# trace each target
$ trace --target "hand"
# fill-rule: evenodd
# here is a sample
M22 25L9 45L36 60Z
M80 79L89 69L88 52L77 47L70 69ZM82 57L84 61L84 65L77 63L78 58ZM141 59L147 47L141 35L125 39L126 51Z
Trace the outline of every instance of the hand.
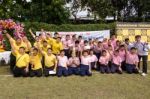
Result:
M31 34L32 31L30 27L29 31Z
M2 33L5 34L8 32L5 30L3 30Z
M25 69L25 72L29 72L29 70L27 66Z

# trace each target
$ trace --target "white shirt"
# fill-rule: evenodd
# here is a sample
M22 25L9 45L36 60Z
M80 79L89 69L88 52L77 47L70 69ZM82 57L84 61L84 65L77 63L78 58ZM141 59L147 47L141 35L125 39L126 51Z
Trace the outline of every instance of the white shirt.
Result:
M58 58L58 66L67 67L68 61L68 60L67 56L62 56L64 57L61 56L56 57Z
M138 52L138 55L148 55L148 50L150 49L150 45L148 45L144 42L133 42L132 46L133 44L133 47L137 48Z

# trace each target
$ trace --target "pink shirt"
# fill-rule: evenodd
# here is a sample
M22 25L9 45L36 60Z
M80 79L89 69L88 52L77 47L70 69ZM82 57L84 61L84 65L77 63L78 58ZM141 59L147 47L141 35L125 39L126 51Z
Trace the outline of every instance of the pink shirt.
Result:
M116 64L117 65L121 65L122 60L120 56L117 56L113 55L112 58L112 63Z
M122 52L120 49L119 51L119 55L121 58L122 62L125 61L126 54L124 49Z
M113 40L111 40L111 42L115 49L116 45L116 41L118 40L115 39Z
M91 58L91 62L97 62L98 60L96 56L97 55L90 55L89 57Z
M98 46L94 46L94 52L99 53L103 50L103 48Z
M111 51L112 50L108 51L107 52L107 56L109 59L109 61L111 61L113 54L113 50Z
M103 42L103 48L106 49L108 48L108 42Z
M67 67L68 63L68 59L67 56L62 56L64 57L60 56L57 56L58 62L58 66Z
M136 64L134 63L139 62L139 59L137 54L132 54L129 52L127 52L126 57L126 63L129 64Z
M72 43L71 40L64 40L63 43L64 49L69 49L69 47Z
M70 67L77 67L78 65L76 64L80 64L80 61L78 57L73 57L75 58L72 57L70 58L69 59L69 63Z
M81 64L86 65L90 65L91 61L90 63L91 59L88 55L87 57L81 56Z
M109 60L108 56L101 56L99 60L100 64L107 65L108 65Z

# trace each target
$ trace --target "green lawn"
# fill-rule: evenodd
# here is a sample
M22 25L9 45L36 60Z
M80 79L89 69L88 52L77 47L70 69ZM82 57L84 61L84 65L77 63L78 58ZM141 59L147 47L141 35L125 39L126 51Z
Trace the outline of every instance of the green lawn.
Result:
M139 75L131 74L133 75L125 74L120 75L118 74L106 74L94 73L92 77L80 77L76 76L57 78L59 77L54 77L44 78L46 77L38 78L16 78L7 75L9 70L8 71L8 67L0 67L0 99L150 99L150 75L143 77Z

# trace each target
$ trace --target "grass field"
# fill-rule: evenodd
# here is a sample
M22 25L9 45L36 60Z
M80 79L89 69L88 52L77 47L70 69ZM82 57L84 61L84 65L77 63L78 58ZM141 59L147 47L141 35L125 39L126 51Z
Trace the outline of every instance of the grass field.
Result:
M44 78L46 77L38 78L15 78L9 75L8 68L9 67L0 67L0 99L150 99L150 75L143 77L139 75L131 74L133 75L125 74L121 75L117 74L106 74L94 73L92 77L82 77L74 76L58 78L56 77L52 77Z

